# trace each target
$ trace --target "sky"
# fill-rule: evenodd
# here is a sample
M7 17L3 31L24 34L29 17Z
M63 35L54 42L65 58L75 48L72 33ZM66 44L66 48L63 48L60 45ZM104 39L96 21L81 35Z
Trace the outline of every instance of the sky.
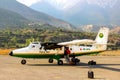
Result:
M31 5L40 1L42 0L16 0L19 1L21 3L26 5L27 6L31 6Z

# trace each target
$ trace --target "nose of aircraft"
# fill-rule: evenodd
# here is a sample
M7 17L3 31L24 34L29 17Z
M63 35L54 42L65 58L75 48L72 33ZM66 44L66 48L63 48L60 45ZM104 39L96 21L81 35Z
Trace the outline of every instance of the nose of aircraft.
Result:
M13 52L12 51L8 54L11 56L13 56Z

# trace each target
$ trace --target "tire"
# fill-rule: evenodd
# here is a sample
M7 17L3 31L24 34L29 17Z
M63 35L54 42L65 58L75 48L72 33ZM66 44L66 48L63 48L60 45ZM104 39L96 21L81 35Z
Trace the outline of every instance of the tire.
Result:
M93 61L89 61L88 64L89 65L96 65L96 62L92 60Z
M88 65L90 65L90 61L89 60Z
M71 61L74 62L75 62L75 58L71 58Z
M93 65L96 65L96 62L94 60Z
M58 60L58 65L63 65L63 61L62 60Z
M53 63L53 58L49 58L48 62L51 63Z
M73 65L75 65L79 63L81 61L77 58L73 58L72 57L71 62L73 62Z
M22 65L26 64L26 60L23 59L21 62L21 64L24 64Z
M73 65L77 65L77 64L76 60L74 63L73 61Z

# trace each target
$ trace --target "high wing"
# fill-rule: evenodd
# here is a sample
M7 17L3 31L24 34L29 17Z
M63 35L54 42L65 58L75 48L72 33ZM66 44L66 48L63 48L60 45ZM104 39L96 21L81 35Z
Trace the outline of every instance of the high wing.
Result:
M59 45L64 46L70 45L81 44L91 44L95 43L95 41L90 39L83 39L81 40L75 40L67 42L63 42L57 44Z

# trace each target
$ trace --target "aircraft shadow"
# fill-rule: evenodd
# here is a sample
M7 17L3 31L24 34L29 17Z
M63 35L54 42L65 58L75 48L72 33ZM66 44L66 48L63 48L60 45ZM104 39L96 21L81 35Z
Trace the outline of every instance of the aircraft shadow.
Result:
M100 68L109 70L113 71L120 72L120 68L114 68L109 66L120 66L120 64L99 64L95 65L89 66L91 68Z
M72 67L73 66L78 68L80 65L80 68L91 68L89 67L94 68L100 68L109 70L113 71L120 72L120 68L113 68L108 66L120 66L120 64L99 64L90 66L86 63L82 63L82 61L80 64L74 65L66 64L64 63L63 65L59 65L52 63L54 64L26 64L29 66L52 66L63 67L61 66L65 67L64 66Z
M120 64L98 64L95 66L92 67L95 68L100 68L110 70L118 72L120 72L120 68L113 68L108 66L120 66Z
M52 63L53 64L26 64L29 66L89 66L85 63L81 63L76 65L64 63L63 65L60 65Z

